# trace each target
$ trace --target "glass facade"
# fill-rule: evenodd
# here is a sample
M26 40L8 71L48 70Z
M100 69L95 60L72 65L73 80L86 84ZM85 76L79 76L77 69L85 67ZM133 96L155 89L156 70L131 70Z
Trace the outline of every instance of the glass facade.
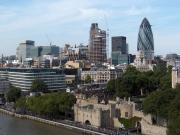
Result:
M149 22L146 18L144 18L140 26L138 36L137 47L137 51L142 51L144 54L145 59L151 59L153 58L154 48L154 43L153 34L151 28L151 26Z
M22 62L27 58L29 58L31 55L31 48L34 48L34 41L28 40L27 40L24 42L19 44L18 48L17 46L16 54L18 59Z
M120 54L122 53L118 51L114 51L113 53L112 51L112 64L115 65L124 64L128 64L129 63L128 60L128 54Z
M41 56L46 55L50 55L59 56L59 52L60 54L59 49L60 49L59 47L54 45L50 46L36 46L34 45L34 41L27 40L25 43L20 43L18 47L17 46L16 54L18 59L22 62L24 62L26 58L33 58L33 59L38 57Z
M123 54L128 54L128 46L126 42L126 37L122 36L118 36L116 37L112 37L112 52L115 51L119 51Z
M115 65L124 64L128 64L128 44L126 42L126 37L122 36L115 36L117 37L112 37L112 64Z
M2 76L9 80L9 81L12 85L16 87L21 88L22 91L29 91L31 87L32 83L33 80L38 79L42 80L47 84L48 88L48 90L52 90L52 91L56 90L60 90L65 88L66 87L65 80L65 75L63 71L64 70L58 69L33 69L29 68L23 69L24 68L19 69L15 68L4 68L0 69L0 76Z
M40 47L39 48L40 52L40 56L45 55L50 55L59 56L59 47L57 46L42 46Z

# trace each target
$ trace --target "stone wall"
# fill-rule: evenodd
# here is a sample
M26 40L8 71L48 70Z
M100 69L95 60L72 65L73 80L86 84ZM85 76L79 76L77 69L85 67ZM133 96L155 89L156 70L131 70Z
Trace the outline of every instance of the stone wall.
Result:
M120 104L116 104L116 108L120 110L120 114L121 118L129 118L133 117L133 105L128 103L129 102L121 102Z
M84 123L89 122L90 125L97 127L101 127L101 123L102 111L101 109L91 109L78 107L77 105L74 106L75 120L76 122L80 122L86 124Z
M141 121L141 130L142 134L147 135L164 135L168 134L166 133L167 129L168 128L160 126L154 125L152 125L148 123L143 119Z

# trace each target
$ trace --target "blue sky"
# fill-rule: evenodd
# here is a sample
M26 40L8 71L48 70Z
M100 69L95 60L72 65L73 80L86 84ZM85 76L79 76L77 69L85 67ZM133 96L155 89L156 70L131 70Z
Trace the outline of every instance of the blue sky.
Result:
M76 44L82 43L87 44L89 36L89 30L91 23L95 22L99 23L99 28L105 29L109 28L110 32L110 37L122 35L127 37L127 41L129 45L129 52L136 54L137 38L139 26L143 18L147 17L151 24L155 42L155 54L161 54L163 55L167 53L180 53L180 0L0 0L0 54L10 55L11 54L15 54L17 45L22 41L29 39L36 41L36 45L48 45L50 39L54 45L55 44L62 47L65 43Z

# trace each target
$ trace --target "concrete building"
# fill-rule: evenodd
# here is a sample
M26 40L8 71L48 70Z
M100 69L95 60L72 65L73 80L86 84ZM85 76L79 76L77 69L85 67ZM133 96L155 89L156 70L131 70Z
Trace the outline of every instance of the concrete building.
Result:
M35 46L35 42L30 40L26 40L25 42L19 44L18 48L17 46L16 54L18 59L21 63L25 63L24 62L26 58L30 58L35 59L44 55L48 55L59 56L59 50L60 52L59 48L60 49L59 47L54 45L48 46Z
M64 68L73 69L79 69L77 68L90 69L91 67L91 66L89 62L90 61L79 60L75 60L77 61L67 61L64 66L66 67Z
M172 88L176 88L176 85L180 83L180 68L173 67L175 68L172 69Z
M22 63L26 58L30 58L31 56L31 49L35 47L35 42L30 40L26 40L25 42L20 43L18 47L17 48L16 53L18 60L20 60Z
M30 91L30 89L32 85L32 81L36 79L39 79L44 81L48 87L48 90L53 91L55 91L65 89L66 86L65 81L65 76L64 72L60 69L42 69L38 68L34 69L30 68L0 68L0 77L6 78L11 84L12 85L19 88L23 91Z
M126 42L126 37L122 36L117 36L119 37L112 37L112 64L114 65L123 64L127 64L129 63L128 56L128 44Z
M167 63L167 67L170 66L176 67L180 67L180 55L173 53L171 54L167 54L165 58L165 60Z
M103 64L101 63L107 62L106 44L106 31L99 29L98 24L96 23L92 23L91 25L90 32L89 47L89 59L92 63L99 64L97 63Z
M68 61L83 60L88 60L88 46L83 45L83 44L72 46L68 44L65 44L64 50L62 54L62 57L66 58Z
M92 83L97 83L101 84L102 83L106 83L110 80L115 79L121 76L123 72L121 69L116 69L100 68L91 68L91 70L85 70L81 72L81 80L84 81L85 81L86 77L89 75L91 77Z
M80 83L80 69L64 69L64 71L63 71L65 75L65 79L66 85L70 86L68 85L74 85L75 86Z

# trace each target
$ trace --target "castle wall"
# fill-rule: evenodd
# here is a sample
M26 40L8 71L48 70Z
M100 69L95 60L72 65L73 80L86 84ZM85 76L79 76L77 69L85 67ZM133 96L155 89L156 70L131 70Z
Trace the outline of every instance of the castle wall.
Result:
M97 127L101 127L101 126L102 110L100 109L95 109L83 108L79 107L76 105L74 106L75 120L76 122L80 122L84 124L88 121L90 122L90 125Z
M142 134L147 135L164 135L168 134L166 133L167 129L168 128L160 126L154 125L152 125L148 123L144 120L142 118L141 123L141 130Z

